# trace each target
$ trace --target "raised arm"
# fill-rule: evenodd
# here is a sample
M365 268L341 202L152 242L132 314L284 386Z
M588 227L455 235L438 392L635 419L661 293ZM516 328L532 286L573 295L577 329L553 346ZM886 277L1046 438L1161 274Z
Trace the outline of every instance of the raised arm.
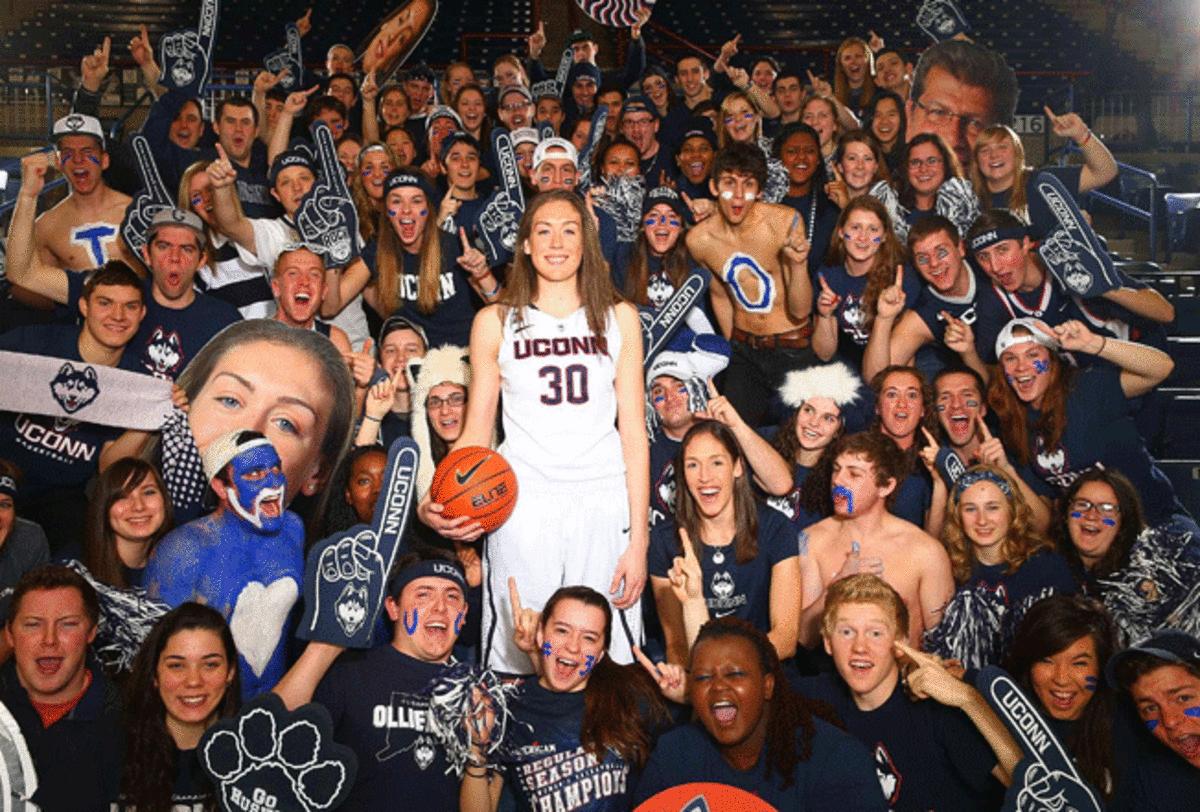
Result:
M214 214L219 231L250 253L257 254L255 233L250 220L246 218L237 200L236 187L237 171L225 153L223 147L218 143L216 147L218 159L210 162L206 170L212 185Z
M790 659L796 652L799 634L800 618L801 577L799 561L796 556L791 556L775 564L772 568L769 594L770 610L770 629L768 636L781 660Z
M1119 169L1114 157L1105 144L1097 138L1077 114L1070 111L1058 117L1049 106L1045 106L1044 109L1055 135L1070 139L1080 148L1084 162L1081 172L1078 193L1082 194L1104 186L1118 176Z
M771 444L743 420L731 402L725 397L720 395L713 381L709 379L707 383L709 396L708 404L705 410L697 414L698 417L716 420L727 426L734 435L751 468L751 472L757 484L767 493L774 496L784 496L792 490L794 483L793 471L787 462Z
M787 209L787 216L790 220L786 237L780 252L786 298L786 308L790 317L796 320L808 319L811 315L813 303L813 292L807 263L810 244L803 220L798 213Z
M1167 353L1144 344L1110 338L1092 333L1081 321L1069 321L1053 328L1054 333L1064 350L1093 354L1120 368L1120 384L1126 397L1135 397L1146 394L1168 377L1174 367L1174 362Z
M837 351L838 339L837 306L840 302L840 298L827 283L823 274L818 272L818 280L821 289L816 301L816 316L812 341L813 351L823 361L829 361Z
M1150 287L1141 288L1121 287L1102 294L1102 298L1109 300L1123 307L1132 313L1162 324L1172 324L1175 319L1175 310L1172 304L1156 290Z
M899 318L903 323L910 315L920 320L912 311L905 312L906 296L902 286L903 276L903 265L897 266L895 283L882 289L876 303L875 314L868 342L864 353L862 373L865 380L870 381L880 371L891 363L890 350L893 340L893 329Z
M7 276L11 284L65 305L69 296L68 276L64 269L45 264L35 246L34 223L38 199L45 186L46 175L50 167L50 152L41 151L24 157L21 162L21 184L9 228L7 244Z

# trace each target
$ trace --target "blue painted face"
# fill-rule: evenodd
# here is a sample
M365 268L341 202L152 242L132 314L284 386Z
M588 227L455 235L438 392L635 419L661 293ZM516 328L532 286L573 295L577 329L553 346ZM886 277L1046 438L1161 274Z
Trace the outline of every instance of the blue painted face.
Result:
M231 461L233 487L229 493L229 504L233 512L259 533L269 535L278 533L283 527L286 490L286 479L282 472L280 457L271 445L259 445L244 451Z
M853 515L854 511L854 495L850 490L840 485L834 485L832 489L832 498L836 500L843 497L846 501L846 509L848 515Z
M548 658L552 656L552 647L550 641L545 641L542 646L542 652L543 656Z
M597 658L593 655L589 654L586 657L585 668L578 674L585 677L589 675L595 664Z
M1033 360L1033 366L1038 374L1046 374L1049 370L1049 362L1038 359Z

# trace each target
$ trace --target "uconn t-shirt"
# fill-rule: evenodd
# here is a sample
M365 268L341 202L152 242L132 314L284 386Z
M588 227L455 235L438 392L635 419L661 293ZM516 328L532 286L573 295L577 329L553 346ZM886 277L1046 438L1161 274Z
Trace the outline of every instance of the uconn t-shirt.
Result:
M355 785L343 808L368 810L393 808L419 798L420 809L447 810L458 808L459 780L453 773L447 774L448 765L443 751L429 731L427 689L431 681L440 675L446 665L419 661L385 644L356 657L342 656L318 686L313 699L328 708L333 721L335 740L353 749L359 762Z
M870 337L867 322L867 303L863 300L869 275L851 276L844 266L827 267L819 271L826 283L840 298L836 311L839 334L839 349L845 351L853 347L851 351L860 357ZM907 302L915 304L920 293L921 283L917 274L907 268L902 282ZM888 279L889 283L894 280L894 270L889 272ZM819 282L813 290L819 290Z
M704 595L710 616L714 618L733 616L746 620L763 632L770 632L770 593L772 569L776 564L799 555L796 531L779 511L760 503L757 507L758 531L758 555L750 561L738 564L732 542L723 546L701 545L701 566ZM673 525L669 528L653 528L647 568L650 575L665 579L675 557L681 554L677 534Z
M878 708L869 711L859 710L844 682L832 673L798 679L793 686L804 695L831 704L845 724L847 732L866 745L872 754L882 796L894 812L934 810L987 810L997 808L1004 789L990 774L997 761L989 745L962 711L942 705L932 700L912 700L898 682L890 697Z
M584 713L584 692L558 693L545 689L533 678L522 683L510 706L514 718L506 732L506 754L500 759L506 786L515 794L517 809L559 812L613 812L629 810L631 786L630 765L610 750L599 760L579 742Z

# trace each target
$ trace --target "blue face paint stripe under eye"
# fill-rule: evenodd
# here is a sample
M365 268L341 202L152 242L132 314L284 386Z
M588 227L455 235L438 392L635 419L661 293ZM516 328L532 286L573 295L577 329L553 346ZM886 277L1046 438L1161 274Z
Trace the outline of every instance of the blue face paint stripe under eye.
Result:
M1085 676L1084 683L1085 687L1088 691L1095 692L1098 687L1098 678L1094 676Z
M1115 520L1108 518L1102 518L1101 521L1102 524L1109 527L1115 527L1117 523Z
M1081 519L1083 518L1083 514L1079 512L1073 512L1069 515L1074 519Z
M590 654L586 656L585 669L579 672L579 676L587 676L593 668L596 661L596 656Z
M1183 711L1184 715L1194 718L1200 718L1200 706L1196 706L1187 708Z
M456 617L454 627L454 631L455 635L459 635L465 622L464 618L465 614L464 612L459 612Z
M1144 719L1144 723L1147 729L1152 732L1157 728L1159 724L1159 720L1153 719L1145 720Z
M550 641L543 642L542 651L543 656L548 657L552 656L552 647Z

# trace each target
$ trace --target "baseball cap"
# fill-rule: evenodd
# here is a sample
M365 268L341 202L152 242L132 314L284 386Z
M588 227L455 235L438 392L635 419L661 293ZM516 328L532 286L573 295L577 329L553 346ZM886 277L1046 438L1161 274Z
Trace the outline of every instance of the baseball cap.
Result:
M583 42L594 42L595 38L592 34L582 29L574 29L568 37L566 42L568 46Z
M649 114L657 121L660 117L657 107L643 96L637 95L629 97L623 104L621 110L623 116L628 113L633 112L643 112Z
M686 122L684 132L680 135L676 149L676 155L681 151L684 143L690 138L699 137L707 141L713 149L717 149L717 139L712 122L707 117L699 116L690 119Z
M1107 680L1112 687L1118 689L1122 687L1118 681L1118 670L1122 663L1137 655L1148 655L1162 660L1165 665L1173 664L1186 665L1200 670L1200 640L1182 631L1174 629L1164 629L1155 633L1148 638L1114 655L1109 661L1105 670Z
M549 98L560 99L560 93L555 79L548 79L534 83L530 91L531 95L534 100L540 100L544 98Z
M1053 337L1045 333L1036 319L1025 317L1010 320L1002 329L996 339L994 350L997 358L1006 350L1014 346L1026 343L1036 343L1046 347L1056 352L1060 349L1058 341ZM1018 327L1024 328L1029 334L1014 334Z
M523 96L529 102L533 103L533 97L529 89L520 84L514 84L503 89L497 96L497 101L502 102L505 97L513 93L517 93Z
M448 118L454 121L458 129L463 128L463 123L459 115L451 107L440 105L433 108L427 115L425 119L425 129L427 134L430 129L433 122L439 118Z
M425 329L415 322L403 316L394 315L387 318L383 323L380 329L376 346L376 355L380 353L385 340L391 333L401 329L411 330L419 336L426 349L430 348Z
M202 463L206 479L212 480L236 457L243 452L257 446L272 445L268 439L260 433L244 429L238 429L223 434L209 444L202 456Z
M195 232L198 238L200 247L205 248L207 237L204 225L200 218L193 213L182 209L174 208L160 210L152 219L146 235L148 241L152 238L159 228L166 226L182 226L190 229Z
M578 152L575 146L569 140L559 137L552 137L539 142L534 152L532 166L535 170L548 157L562 157L569 158L573 164L578 165ZM565 154L559 156L547 156L551 149Z
M568 78L568 87L572 86L582 79L588 79L598 86L601 84L602 76L600 69L595 65L589 62L581 62L573 65L570 70Z
M305 167L316 176L317 172L316 166L307 151L293 148L280 153L271 165L268 177L269 183L274 186L279 175L283 170L295 166Z
M540 135L536 129L526 127L515 129L511 134L512 142L514 147L524 143L529 143L534 145L538 145L540 141Z
M648 191L643 197L642 214L643 218L656 205L665 204L669 206L683 222L686 222L688 212L686 206L677 192L669 187L661 186Z
M106 141L102 126L99 120L93 116L77 113L70 113L54 122L52 133L55 140L61 137L69 135L89 135L98 139L102 148L105 148Z

